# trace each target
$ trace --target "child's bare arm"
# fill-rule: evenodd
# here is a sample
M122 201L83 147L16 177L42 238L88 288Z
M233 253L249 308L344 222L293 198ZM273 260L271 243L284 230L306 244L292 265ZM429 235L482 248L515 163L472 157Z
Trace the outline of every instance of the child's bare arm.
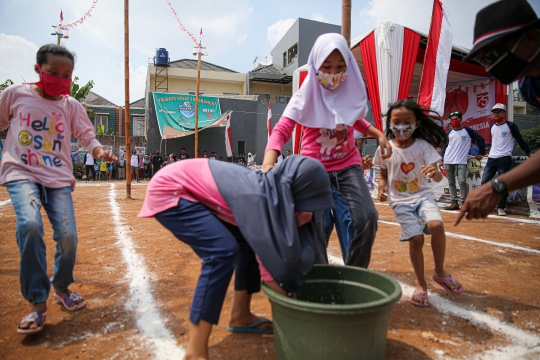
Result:
M438 168L437 163L433 163L435 164L427 165L422 165L421 169L421 173L428 179L432 179L436 182L440 182L442 179L442 175L439 171Z
M387 199L386 191L387 185L387 178L388 174L386 169L381 168L380 171L380 176L378 184L378 197L379 201L386 201Z

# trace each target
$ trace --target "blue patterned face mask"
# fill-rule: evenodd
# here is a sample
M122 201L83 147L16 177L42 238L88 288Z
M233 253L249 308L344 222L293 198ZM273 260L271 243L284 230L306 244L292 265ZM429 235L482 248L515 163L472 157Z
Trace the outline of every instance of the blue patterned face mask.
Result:
M393 134L396 138L397 139L402 141L407 139L412 136L417 127L418 122L413 123L415 124L409 125L394 125L390 124L390 128Z

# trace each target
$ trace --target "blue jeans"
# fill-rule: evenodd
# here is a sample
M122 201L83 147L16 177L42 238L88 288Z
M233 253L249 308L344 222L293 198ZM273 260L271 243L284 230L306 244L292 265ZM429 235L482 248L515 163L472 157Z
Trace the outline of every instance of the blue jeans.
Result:
M481 184L483 184L489 181L494 178L497 172L499 176L511 169L512 161L511 155L506 157L496 158L488 158L482 177ZM503 197L499 202L497 208L504 209L507 201L507 197Z
M457 177L460 189L462 203L464 203L466 199L468 191L466 182L467 166L466 164L445 164L444 165L449 185L449 189L451 197L451 202L457 202L458 200L456 186L456 180L455 176L457 175Z
M51 282L56 292L62 292L67 290L70 284L74 282L73 273L76 257L77 244L78 242L71 187L57 188L47 188L37 183L26 180L17 180L5 184L9 193L16 215L16 238L20 253L20 284L22 293L25 299L33 304L44 302L48 299ZM53 229L53 238L56 242L56 249L54 257L54 276L49 279L47 275L46 246L43 237L44 232L42 218L40 211L42 204L46 212Z
M360 166L354 165L338 171L332 171L328 173L332 186L338 190L348 206L354 229L354 235L350 242L345 263L347 265L367 268L370 261L371 251L374 241L377 229L378 214L376 210L364 177L364 173ZM323 216L321 212L320 217L315 213L317 230L321 233L318 237L318 259L326 258L326 247L328 244L319 243L326 240L324 236L324 225Z
M217 324L221 310L232 275L236 266L235 290L246 290L250 293L257 292L260 288L260 275L255 255L236 227L222 222L205 206L201 204L181 199L178 205L155 215L156 219L180 240L190 246L202 260L201 274L198 279L192 302L190 314L190 321L194 324L198 324L201 319L212 324Z
M335 225L339 241L344 262L346 261L347 254L350 244L350 240L354 238L354 228L347 203L336 188L332 187L332 192L335 208L330 210L326 210L323 212L324 220L324 227L326 242L328 242Z

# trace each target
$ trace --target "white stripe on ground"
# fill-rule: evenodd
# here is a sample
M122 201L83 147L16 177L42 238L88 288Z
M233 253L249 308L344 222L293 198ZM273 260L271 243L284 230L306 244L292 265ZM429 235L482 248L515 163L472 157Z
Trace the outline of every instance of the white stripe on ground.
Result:
M532 349L540 345L540 337L535 334L519 328L487 314L469 310L435 293L429 293L429 303L438 310L443 313L456 316L467 320L495 332L500 333L513 342L512 346L487 351L482 354L475 357L477 359L508 359L510 354L513 359L529 353L537 353ZM398 281L402 289L403 295L410 298L416 288ZM342 258L334 255L328 254L329 263L337 265L344 265Z
M1 201L0 202L0 207L4 206L10 203L11 203L11 199L7 199L9 200Z
M450 232L446 232L447 236L459 239L484 243L495 246L517 250L527 252L533 254L540 254L540 250L532 249L533 248L523 247L519 246L508 243L504 243L491 241L477 238L461 234L452 233ZM400 224L396 222L385 221L383 220L378 220L378 222L389 225L400 226Z
M527 224L540 225L540 220L525 219L519 218L514 218L506 216L490 215L488 215L488 219L489 218L514 222ZM457 215L456 211L445 210L441 208L440 211L443 212L448 213L455 214ZM388 203L374 202L375 205L388 206L390 205ZM466 222L466 219L462 220Z
M151 274L147 271L143 257L136 252L132 238L128 234L130 230L128 226L122 224L124 222L120 214L121 210L116 200L115 184L112 183L109 191L110 205L115 227L116 236L118 240L117 245L123 255L124 261L127 265L126 278L129 282L129 290L131 295L126 304L126 308L135 312L136 316L137 325L143 338L153 347L154 355L154 359L182 359L185 355L185 350L177 344L173 335L165 326L165 319L161 316L160 312L152 295L149 280Z

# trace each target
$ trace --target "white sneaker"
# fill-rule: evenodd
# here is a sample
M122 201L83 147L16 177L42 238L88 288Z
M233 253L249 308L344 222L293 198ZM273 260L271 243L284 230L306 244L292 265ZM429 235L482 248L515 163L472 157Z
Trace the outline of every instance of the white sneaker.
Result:
M499 208L497 210L498 216L505 216L507 215L503 209Z

